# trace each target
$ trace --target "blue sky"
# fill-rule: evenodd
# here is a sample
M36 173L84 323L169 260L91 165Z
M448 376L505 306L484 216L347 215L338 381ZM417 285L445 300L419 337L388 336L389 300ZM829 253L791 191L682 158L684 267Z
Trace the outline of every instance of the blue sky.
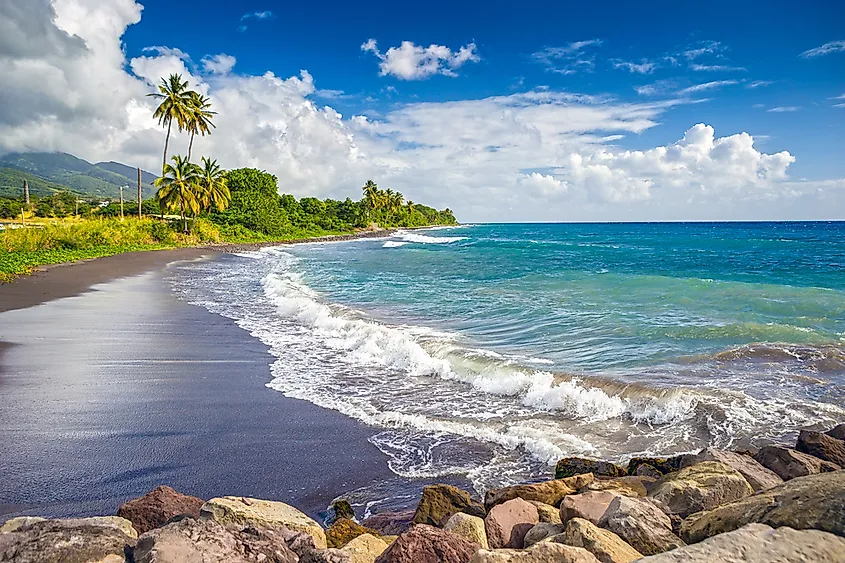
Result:
M157 169L164 134L148 116L151 103L145 96L163 76L176 71L211 98L219 123L211 137L196 140L198 150L212 154L226 166L255 166L277 174L282 191L322 197L354 197L369 176L417 200L453 207L464 220L624 220L845 218L845 2L714 2L488 3L430 2L418 7L386 2L339 2L301 3L133 0L9 0L8 31L0 42L0 63L8 72L2 93L11 101L0 114L0 150L65 150L90 159L113 159Z

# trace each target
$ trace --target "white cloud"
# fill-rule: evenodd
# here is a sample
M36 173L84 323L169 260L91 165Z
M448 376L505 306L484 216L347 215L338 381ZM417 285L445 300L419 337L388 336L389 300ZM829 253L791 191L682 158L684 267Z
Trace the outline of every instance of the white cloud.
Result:
M210 96L217 126L212 135L195 140L194 154L214 156L225 167L253 166L277 174L280 190L301 196L355 198L367 177L403 193L412 200L454 209L462 220L624 220L719 218L778 218L780 214L811 210L816 217L843 216L845 181L803 182L790 180L786 172L794 159L786 150L768 155L757 150L749 133L718 137L711 126L695 125L678 142L635 152L609 144L655 127L672 108L690 101L681 99L637 103L545 89L500 96L438 103L397 104L378 116L341 116L337 111L314 101L319 92L307 70L290 79L274 75L200 74L182 52L159 49L127 61L120 42L125 28L140 19L140 6L131 0L84 0L55 0L55 22L45 0L38 10L28 10L34 0L6 0L19 7L0 42L0 64L6 71L0 85L0 151L33 150L63 150L90 160L115 160L154 171L160 166L165 133L151 117L154 101L145 96L162 77L178 71L198 90ZM170 150L185 153L188 138L174 131ZM43 42L34 41L29 29L42 29Z
M781 106L777 107L773 107L766 111L771 112L778 113L789 112L795 112L800 110L802 108L795 106Z
M682 89L677 92L678 95L684 95L719 88L726 86L733 85L740 83L736 80L722 80L720 81L714 81L698 84Z
M650 96L666 94L676 89L678 86L677 80L671 79L663 79L650 84L637 86L634 87L635 91L640 95Z
M372 53L381 60L379 67L381 76L391 75L404 80L421 80L437 74L453 77L457 76L456 70L468 62L478 62L480 58L477 53L476 45L472 43L462 47L455 52L445 46L433 44L425 48L408 41L403 41L399 47L391 47L384 53L380 52L375 39L370 39L361 45L361 50Z
M236 63L236 57L221 53L216 55L203 57L201 61L204 71L208 73L222 75L229 74L235 65Z
M239 31L244 32L248 29L248 22L251 20L259 20L257 21L273 19L274 14L272 11L266 10L264 11L258 11L248 12L243 14L240 19Z
M584 71L590 72L595 66L595 54L591 51L603 43L600 39L587 40L572 42L564 46L548 47L531 55L535 61L544 65L547 71L566 75Z
M838 52L845 51L845 40L841 40L837 41L832 41L820 46L803 52L799 56L803 58L812 58Z
M845 100L845 93L842 94L842 95L829 98L829 99L836 100Z
M695 64L691 64L690 69L694 71L720 71L724 72L743 71L747 71L747 69L743 67L732 66L728 65L711 65Z
M723 44L717 41L707 40L705 41L700 41L696 43L688 49L679 54L681 55L689 60L694 60L701 56L721 53L727 49Z
M841 108L845 108L845 103L841 103L839 104L835 104L831 107Z
M745 88L752 89L769 86L775 82L771 81L757 80L759 81L754 81L749 83L745 85Z
M637 63L626 61L616 61L612 63L614 68L627 70L632 73L648 74L654 71L658 66L656 63L648 61L647 59L642 59L641 63Z

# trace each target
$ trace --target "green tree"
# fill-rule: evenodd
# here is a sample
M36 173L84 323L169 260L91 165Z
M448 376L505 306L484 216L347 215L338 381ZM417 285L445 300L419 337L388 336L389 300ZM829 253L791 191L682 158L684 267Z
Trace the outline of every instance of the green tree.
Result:
M228 170L225 174L231 195L231 203L224 212L212 212L212 217L215 222L231 225L239 225L269 236L281 236L288 230L289 223L277 190L277 180L275 176L265 172L249 168Z
M168 80L162 78L161 83L158 87L158 92L148 94L148 96L161 100L153 115L159 121L159 125L168 127L164 149L163 164L163 176L164 169L167 165L167 153L172 125L175 120L179 131L185 130L192 112L192 99L195 93L188 89L188 81L183 81L181 75L171 74Z
M155 181L155 185L158 189L157 196L162 212L166 209L171 211L179 209L183 223L183 232L188 232L186 214L196 215L200 210L200 204L195 186L200 174L200 169L179 154L172 157L173 164L165 164L162 176Z
M190 140L188 150L188 160L190 160L192 153L192 147L195 135L199 134L204 137L207 134L211 135L211 129L216 127L211 120L216 113L210 110L211 105L209 98L193 91L188 92L190 101L189 111L187 112L185 128L190 134Z
M217 163L217 161L202 156L202 165L199 169L198 176L196 180L197 196L203 208L211 210L223 211L229 206L231 199L231 195L225 173Z

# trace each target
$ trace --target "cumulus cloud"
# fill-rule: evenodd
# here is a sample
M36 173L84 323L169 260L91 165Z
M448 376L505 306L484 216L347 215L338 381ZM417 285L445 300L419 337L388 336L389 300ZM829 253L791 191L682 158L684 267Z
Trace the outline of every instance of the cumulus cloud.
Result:
M463 220L575 220L729 218L725 215L747 209L748 217L759 217L762 201L796 200L829 214L840 208L845 181L803 182L788 179L787 171L794 159L786 150L769 155L757 150L749 133L717 137L712 127L696 124L678 142L640 151L627 151L610 143L655 127L675 106L691 102L682 98L637 103L546 89L451 102L397 104L378 116L341 116L335 109L315 102L320 93L312 75L304 70L292 77L215 72L204 62L223 63L214 55L201 58L198 66L184 53L161 47L127 61L120 41L126 27L140 20L141 7L132 0L55 0L38 10L28 10L33 0L6 0L18 8L3 25L19 30L3 36L0 62L7 71L0 83L0 151L55 150L70 152L88 160L115 160L154 171L160 167L164 132L151 117L154 101L145 96L162 77L177 71L195 88L211 97L217 127L212 135L194 140L194 154L214 156L225 167L250 166L276 173L281 191L303 196L344 198L357 195L366 178L403 192L409 199L454 209ZM171 151L184 153L189 139L176 131L171 140ZM35 44L21 30L41 29L46 40ZM773 204L766 210L796 208Z
M841 40L837 41L832 41L820 46L803 52L799 56L803 58L812 58L838 52L845 51L845 40Z
M208 73L222 75L229 74L235 65L236 63L236 58L226 54L215 54L217 55L206 56L201 59L201 63L204 71Z
M375 39L370 39L361 45L361 50L373 53L380 61L379 67L381 76L391 75L403 80L421 80L438 74L453 77L457 76L456 70L468 62L478 62L480 58L477 53L477 46L472 42L454 52L446 46L433 44L426 47L419 46L410 41L403 41L399 47L391 47L384 54L379 50Z
M532 59L545 66L547 71L566 75L576 73L580 71L591 71L595 66L595 56L594 49L602 44L602 40L597 39L572 42L563 46L547 47L531 55Z

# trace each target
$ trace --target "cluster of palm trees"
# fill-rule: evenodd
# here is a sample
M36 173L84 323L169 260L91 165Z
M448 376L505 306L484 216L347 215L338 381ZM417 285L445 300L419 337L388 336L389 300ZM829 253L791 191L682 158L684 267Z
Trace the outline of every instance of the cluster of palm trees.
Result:
M196 217L200 212L215 209L222 211L228 207L231 197L224 172L214 159L201 157L202 166L190 162L195 135L206 136L215 126L212 119L216 112L211 111L210 99L197 92L188 89L188 83L178 74L171 74L168 79L162 79L157 92L147 95L161 101L152 115L167 129L161 177L156 180L157 196L162 214L166 210L179 212L183 221L184 231L188 230L187 216ZM172 157L172 164L168 164L167 157L170 136L174 122L180 132L187 132L190 136L187 157L176 155Z
M403 195L399 192L390 189L382 190L371 180L368 180L366 184L362 187L363 196L361 208L366 221L371 221L374 217L387 215L396 217L405 211L409 214L413 212L414 208L414 202L409 200L405 204Z

